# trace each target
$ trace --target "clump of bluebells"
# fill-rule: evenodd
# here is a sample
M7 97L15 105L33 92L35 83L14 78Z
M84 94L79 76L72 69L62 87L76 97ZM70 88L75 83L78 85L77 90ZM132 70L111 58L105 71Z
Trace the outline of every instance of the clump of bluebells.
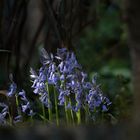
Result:
M36 113L34 113L32 108L31 105L31 104L27 98L26 95L25 91L23 90L19 92L17 90L17 86L15 82L14 83L12 75L10 75L10 79L11 83L9 88L6 94L7 100L7 101L0 103L0 111L1 109L0 116L0 125L5 126L9 125L12 126L23 122L24 118L23 119L24 114L32 118L32 116Z
M30 73L31 71L32 86L33 92L38 98L40 102L41 106L42 113L34 111L32 107L31 103L28 99L24 90L17 92L17 86L13 80L13 76L10 76L11 84L7 95L9 99L15 98L15 112L13 116L10 106L10 101L8 104L2 103L0 105L1 112L0 113L0 125L12 124L16 124L24 121L23 116L28 115L33 123L35 116L39 116L43 121L44 123L51 122L49 123L55 122L58 126L63 119L67 124L74 124L88 123L91 119L95 122L102 114L107 113L109 109L111 103L108 98L104 96L100 88L100 85L97 84L97 75L94 75L91 82L88 81L88 76L83 70L81 66L78 62L74 53L69 51L65 48L57 49L57 52L54 56L51 52L49 55L43 47L40 52L42 53L40 58L42 66L38 72L34 71L31 67Z
M52 120L52 112L53 108L55 108L56 120L58 124L59 122L59 116L62 116L59 111L57 107L65 109L64 110L67 123L75 122L80 123L90 116L95 119L94 115L100 112L102 113L107 112L111 103L108 98L104 96L101 90L99 85L97 83L97 75L93 76L92 81L92 82L87 81L88 77L86 73L84 73L81 66L78 62L74 53L69 51L65 48L57 49L57 51L56 55L50 54L47 53L43 47L41 50L41 60L42 66L37 74L32 68L31 71L31 77L33 81L33 85L32 86L34 94L38 94L41 102L44 106L48 109L49 119ZM53 87L54 91L50 91L50 87ZM55 98L50 98L53 96ZM81 114L85 114L83 115L81 117Z

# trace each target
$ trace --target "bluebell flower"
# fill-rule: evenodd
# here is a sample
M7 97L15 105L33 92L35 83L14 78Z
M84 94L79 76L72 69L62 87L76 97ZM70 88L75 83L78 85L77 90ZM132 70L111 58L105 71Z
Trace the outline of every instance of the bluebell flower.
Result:
M34 116L36 114L31 108L28 114L28 116Z
M49 101L48 97L48 93L46 92L45 91L42 95L41 93L40 100L47 108L51 108L51 103Z
M72 109L71 103L68 103L66 107L66 109Z
M6 123L6 116L8 112L8 106L6 104L2 103L0 103L0 107L2 107L2 111L0 113L0 125L5 125Z
M22 112L26 113L27 110L30 109L30 103L28 101L26 104L22 104L21 106L22 108Z
M103 97L105 98L103 99L105 104L108 106L112 104L108 98L107 97Z
M5 118L7 113L5 112L1 113L0 114L0 125L5 125L6 123L6 118Z
M63 60L66 55L67 51L67 50L68 49L64 48L59 49L58 47L57 52L57 56L54 57L59 60Z
M37 79L38 77L37 73L31 68L30 69L30 74L31 72L30 77L33 79Z
M47 65L53 62L53 55L51 53L50 56L44 48L41 48L40 53L41 58L40 56L41 63L44 65Z
M92 77L92 83L95 87L97 83L97 75L98 77L97 73L93 75L95 76Z
M39 71L39 77L38 77L41 82L42 82L46 81L47 77L45 73L46 72L44 68L43 70L42 66Z
M86 78L87 78L87 74L83 72L81 72L82 79L81 82L84 83Z
M45 83L41 82L37 82L34 88L35 88L33 92L36 94L40 94L44 92L45 88Z
M45 88L45 84L44 81L46 80L46 76L42 68L41 68L39 72L39 77L33 69L30 70L31 74L32 75L30 75L33 80L33 83L32 88L34 88L34 91L32 91L36 94L39 94L43 92Z
M57 73L53 72L51 72L48 78L48 84L58 85L57 84L59 80L59 77Z
M104 112L108 111L107 106L106 105L102 105L102 111Z
M33 110L29 101L25 102L23 103L25 104L21 104L22 112L28 115L29 116L34 116L35 114L35 112Z
M70 91L66 89L65 90L63 89L59 89L59 95L58 99L59 101L59 105L64 105L64 104L66 100L66 96L67 98L70 94Z
M17 94L21 97L19 98L25 102L27 102L28 101L26 97L25 92L23 89L22 91Z
M58 65L58 70L59 68L60 72L63 72L64 66L64 62L63 61L59 63L61 64Z
M70 55L67 59L67 60L72 66L72 68L77 68L81 69L81 66L79 65L77 60L76 57L73 52L71 53L70 54Z
M72 106L74 107L72 108L74 112L78 112L78 111L81 107L81 105L82 107L81 102L77 102L77 105L76 106Z
M14 95L15 95L17 87L17 85L13 82L12 82L9 88L7 95L10 97Z
M92 84L89 82L86 82L82 83L83 88L86 89L90 90L92 88Z
M64 82L65 81L65 77L63 73L60 77L60 81Z
M64 105L65 101L65 93L62 89L59 94L58 101L59 99L59 105Z
M55 63L53 63L49 66L51 67L51 72L55 72L56 71L56 67Z
M16 124L23 121L23 117L21 115L19 115L15 117L14 116L13 123Z

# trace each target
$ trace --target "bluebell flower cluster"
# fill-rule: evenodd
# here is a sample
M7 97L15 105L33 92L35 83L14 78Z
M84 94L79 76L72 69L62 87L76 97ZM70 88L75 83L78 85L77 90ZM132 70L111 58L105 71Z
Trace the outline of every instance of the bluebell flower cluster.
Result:
M51 102L48 102L49 100L47 85L53 85L57 91L58 95L58 97L59 105L63 106L67 101L67 108L69 108L76 112L87 104L89 108L90 111L94 111L98 109L100 109L104 112L108 111L108 108L111 103L110 102L108 98L104 96L101 90L99 85L97 85L96 80L96 76L93 77L92 82L87 81L87 74L83 72L81 65L78 62L74 53L69 51L65 48L57 49L57 51L56 55L50 54L49 55L43 47L41 50L41 60L42 66L40 69L38 75L32 68L31 71L31 77L33 81L32 89L33 87L34 91L34 93L40 95L40 99L42 103L46 105L46 107L50 107Z
M15 99L16 97L19 103L20 100L21 104L19 105L20 104L17 105L17 109L20 109L21 111L21 112L25 113L30 116L34 114L29 101L26 96L26 94L24 90L23 90L19 92L17 92L17 85L12 81L11 85L10 86L9 90L7 94L9 97L13 97L14 95ZM18 117L17 115L15 119L17 122L17 119L21 118L21 114L18 114Z
M21 104L21 110L22 112L27 114L28 116L32 116L36 114L33 112L32 106L31 108L31 103L29 101L26 96L26 94L24 90L22 90L22 91L18 93L18 97L19 96L22 103ZM19 115L19 117L20 117L20 116Z
M111 103L107 97L103 96L103 94L101 90L99 85L97 85L96 80L97 79L95 75L92 80L92 84L90 85L92 85L90 89L89 88L89 93L86 97L86 100L88 104L90 110L93 111L99 111L96 109L101 109L103 113L104 112L108 111L108 107Z
M10 111L10 107L11 108L9 105L11 105L6 103L1 102L0 105L0 125L6 125L10 123L15 124L19 122L22 122L23 118L22 117L22 113L26 113L26 115L31 116L32 116L36 113L34 113L30 103L26 96L26 94L24 90L20 91L22 92L17 92L17 86L15 82L14 83L13 79L9 79L11 80L11 85L10 83L9 89L7 93L7 95L8 99L13 98L18 99L14 101L16 101L16 105L17 113L16 111L14 115L13 113L13 117ZM8 122L7 119L7 118L9 118L8 120L12 121L10 122ZM17 102L19 103L20 101L20 104L17 104ZM14 107L13 105L12 107Z
M17 88L17 87L16 83L12 81L12 83L10 85L9 90L7 94L10 98L11 97L15 95Z
M6 125L6 116L8 113L8 106L6 104L2 103L0 103L0 108L2 108L1 112L0 113L0 125Z
M48 93L46 85L46 81L48 76L48 68L47 70L44 66L42 67L41 67L39 71L39 75L37 75L37 73L32 69L30 70L31 74L31 78L33 79L33 83L32 87L34 90L33 92L41 97L39 98L42 103L47 107L49 108L50 106L50 104L48 100Z
M111 103L109 99L103 95L103 93L100 87L97 83L97 75L95 74L90 82L88 79L88 75L83 71L82 67L78 62L74 53L69 51L65 48L57 49L56 55L50 54L49 55L43 47L40 52L41 56L40 58L42 65L38 72L34 71L31 67L30 74L32 82L33 93L39 97L40 102L48 108L49 119L51 116L51 109L54 105L56 110L57 105L64 107L66 112L70 112L71 114L75 111L76 115L82 110L89 111L89 116L94 117L94 113L103 112L107 112ZM35 114L32 108L31 102L28 99L24 90L17 92L17 86L13 79L12 75L9 76L11 84L7 93L8 100L9 99L15 98L16 106L16 115L11 116L9 109L9 104L0 103L0 125L4 125L8 123L16 124L23 121L23 114L25 114L32 118ZM53 87L56 94L50 95L52 94L49 90L50 87ZM12 118L12 122L7 122L7 117L11 121ZM43 110L43 117L45 117L45 111ZM56 98L54 102L52 97ZM57 113L56 118L58 119ZM43 105L42 108L45 109ZM80 118L79 116L79 120L77 119L79 122ZM59 111L54 110L57 112Z

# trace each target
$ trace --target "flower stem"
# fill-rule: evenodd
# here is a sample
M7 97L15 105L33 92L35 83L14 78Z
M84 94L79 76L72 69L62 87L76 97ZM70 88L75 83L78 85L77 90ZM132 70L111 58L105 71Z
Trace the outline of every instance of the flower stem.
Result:
M13 124L12 117L9 111L8 113L9 119L9 123L11 127Z
M77 121L78 126L80 123L81 125L81 112L80 107L76 113ZM75 100L77 97L77 95L75 95ZM76 103L76 107L78 104L79 103Z
M85 105L85 123L88 124L89 112L89 110L88 105Z
M55 103L55 107L56 119L56 123L58 127L59 125L59 120L58 107L57 96L56 91L54 86L54 95Z
M73 126L74 124L74 117L72 108L70 110L72 120ZM72 106L72 102L70 98L69 99L70 105Z
M18 95L15 95L16 100L16 104L18 113L18 115L21 115L21 111L19 107L19 104Z
M67 98L65 101L65 111L66 119L66 123L69 124L69 118L67 106Z
M69 122L69 114L67 106L68 104L68 99L65 95L65 101L64 105L66 118L66 123L68 126ZM64 83L61 84L65 87L63 87L65 91L66 89L66 84L64 80Z
M78 125L81 124L81 112L79 108L78 111L76 113L77 119L77 123Z
M49 88L48 83L46 83L48 95L48 101L49 105L48 109L49 119L50 123L52 120L52 109L50 105L51 105L50 96Z
M30 118L31 124L32 126L34 122L33 120L33 116L31 114Z
M44 124L46 123L46 119L45 108L44 104L42 102L42 112Z

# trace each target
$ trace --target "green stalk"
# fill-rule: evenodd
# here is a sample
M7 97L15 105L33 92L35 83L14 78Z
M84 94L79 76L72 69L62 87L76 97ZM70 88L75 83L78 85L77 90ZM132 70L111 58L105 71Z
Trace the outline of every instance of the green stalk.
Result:
M56 119L57 126L59 126L59 120L58 107L57 96L56 92L55 87L53 87L54 89L54 95L55 103L55 107Z
M49 119L50 123L52 120L52 108L50 107L48 109ZM48 83L46 83L48 94L48 103L51 104L50 97L50 95Z
M66 119L66 123L69 124L69 118L67 106L67 98L65 101L65 111Z
M73 126L74 124L74 118L73 111L74 110L70 109L70 112L72 120ZM70 104L72 107L72 103L70 97L69 100Z
M31 114L30 118L31 124L32 126L34 122L33 120L33 116Z
M45 107L43 103L41 104L42 106L42 112L44 124L46 124L46 120Z
M88 124L89 111L88 105L86 105L85 108L85 123Z
M81 124L81 112L79 108L77 112L76 111L77 123L78 125ZM76 96L75 97L76 99ZM77 104L76 103L76 105L77 105Z
M76 113L77 119L77 123L78 125L81 124L81 112L79 108L78 111Z
M69 123L69 115L67 107L68 103L68 99L69 98L65 97L65 101L64 105L66 118L66 122L67 126ZM65 91L66 87L65 82L60 84L64 84L63 85Z
M8 110L9 122L10 126L12 126L13 125L12 120L12 118L10 112Z
M18 113L18 115L21 115L21 110L20 112L19 105L18 97L19 96L15 95L16 100L16 104Z

